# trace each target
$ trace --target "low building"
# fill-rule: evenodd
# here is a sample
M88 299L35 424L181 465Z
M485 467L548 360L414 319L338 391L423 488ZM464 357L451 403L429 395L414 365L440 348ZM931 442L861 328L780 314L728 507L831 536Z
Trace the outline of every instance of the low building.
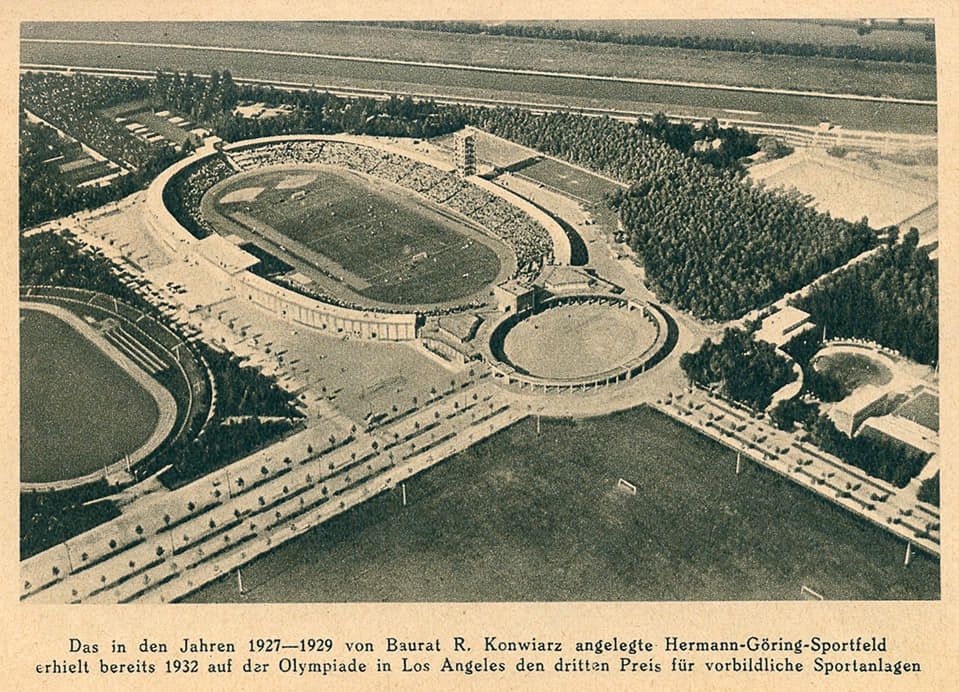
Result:
M242 249L226 238L218 234L213 234L198 242L199 255L219 269L232 276L249 268L259 262L258 258Z
M538 280L546 290L554 294L565 293L580 293L590 291L596 283L595 279L584 271L573 267L562 265L552 265L546 267Z
M765 318L755 334L755 339L770 343L777 347L782 347L797 336L814 328L810 314L792 306L787 305L775 313Z
M890 396L886 389L872 384L868 384L860 387L847 397L834 405L830 410L828 414L838 429L849 437L853 436L861 424L868 418L883 415L889 412L894 405L890 400Z
M518 280L512 279L495 286L493 290L497 302L497 306L500 311L506 313L521 313L535 308L535 288Z

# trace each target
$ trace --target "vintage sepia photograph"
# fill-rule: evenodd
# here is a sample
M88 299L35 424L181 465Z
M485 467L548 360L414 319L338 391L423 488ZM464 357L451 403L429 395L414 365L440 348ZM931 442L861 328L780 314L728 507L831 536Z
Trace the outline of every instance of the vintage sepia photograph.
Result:
M939 275L936 21L918 17L783 19L22 22L19 29L19 600L29 604L648 602L709 601L936 601L940 600Z

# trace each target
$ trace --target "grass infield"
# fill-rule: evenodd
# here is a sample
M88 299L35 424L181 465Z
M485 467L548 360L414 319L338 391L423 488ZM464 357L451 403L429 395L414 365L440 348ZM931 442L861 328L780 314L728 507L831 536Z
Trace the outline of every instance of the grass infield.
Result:
M378 187L356 175L330 168L266 172L259 176L242 178L219 189L216 210L249 228L265 226L290 241L279 245L347 283L357 294L379 301L404 305L436 303L467 297L495 281L502 265L489 239L478 240L478 231L467 234L457 223L408 195ZM242 201L242 192L263 187L252 201ZM298 184L285 186L288 179Z
M134 451L150 437L158 422L157 406L151 395L94 345L67 324L52 315L34 310L24 310L20 312L21 352L21 480L27 482L47 482L82 476L117 461L125 453Z
M712 600L799 599L802 584L831 599L934 599L939 597L939 562L921 553L904 569L902 542L751 462L736 477L734 456L725 448L650 409L642 408L588 420L544 420L538 437L533 422L527 419L462 453L407 483L409 506L403 509L398 490L379 496L242 568L246 595L239 598L233 575L211 584L187 599L194 602L253 601L270 602L596 600ZM638 486L635 497L615 488L620 477Z
M537 182L546 184L560 191L594 204L599 204L604 201L606 194L611 193L619 187L604 179L574 167L552 159L543 159L520 170L520 174Z

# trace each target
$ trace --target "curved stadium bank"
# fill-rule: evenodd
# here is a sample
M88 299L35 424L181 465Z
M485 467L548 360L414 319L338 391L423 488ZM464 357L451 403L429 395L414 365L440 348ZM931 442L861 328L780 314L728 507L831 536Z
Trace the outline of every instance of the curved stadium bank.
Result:
M259 260L217 232L200 238L185 227L165 204L165 190L172 181L220 154L212 148L169 167L154 181L147 193L148 218L161 240L178 255L191 262L203 262L229 279L239 295L280 316L327 333L365 339L402 341L415 339L422 321L420 312L415 310L403 311L400 306L393 310L342 305L306 295L257 275L248 270ZM528 258L528 262L540 265L550 261L568 263L570 252L569 241L560 225L543 212L521 198L485 180L472 177L465 186L506 203L522 215L527 224L535 224L548 245L549 255ZM418 167L430 167L438 174L451 178L450 172L434 169L434 163L414 159L412 152L397 153L387 143L344 136L302 135L260 138L224 145L221 150L231 162L263 149L289 143L319 143L351 146L375 151ZM510 245L510 238L490 231L492 238ZM234 163L237 174L245 170Z
M481 357L490 363L495 382L546 393L586 391L630 380L660 360L668 350L668 320L658 307L616 295L618 289L600 278L570 266L572 244L559 222L525 199L479 176L459 177L447 167L414 151L391 145L388 140L346 135L300 135L258 138L206 149L170 167L156 179L147 192L147 218L155 233L168 248L187 262L202 263L226 279L237 295L282 318L332 336L385 341L421 340L434 353L440 345L460 361ZM204 217L199 200L213 188L221 189L232 177L252 171L278 171L291 166L357 168L357 174L386 185L407 187L406 191L488 236L484 240L507 248L511 261L496 278L471 297L478 300L452 307L448 312L469 313L500 311L502 316L478 345L450 342L424 326L429 314L445 314L429 308L450 306L389 305L361 299L344 304L253 272L261 258L242 248L238 239ZM527 323L583 306L599 311L588 327L597 353L589 372L531 371L502 350L511 332L521 333ZM544 329L556 338L540 348L548 361L552 350L568 351L591 346L579 342L579 333L561 328ZM643 332L642 345L625 347L612 354L604 352L608 343L624 340L615 325L621 319ZM170 204L167 189L179 185L193 198L186 213ZM199 176L195 186L190 176L210 163L219 168L213 176ZM565 271L566 286L550 285L549 276ZM283 258L287 247L274 241L270 248Z

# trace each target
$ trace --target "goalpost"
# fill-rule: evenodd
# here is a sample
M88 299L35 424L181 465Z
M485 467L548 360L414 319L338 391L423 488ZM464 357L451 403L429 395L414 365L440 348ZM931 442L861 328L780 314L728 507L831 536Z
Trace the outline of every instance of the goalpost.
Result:
M823 601L824 597L819 593L815 591L804 585L802 585L800 595L802 599L807 600L816 600Z
M622 491L631 495L637 495L637 488L634 484L629 482L622 478L619 478L617 484L617 488Z

